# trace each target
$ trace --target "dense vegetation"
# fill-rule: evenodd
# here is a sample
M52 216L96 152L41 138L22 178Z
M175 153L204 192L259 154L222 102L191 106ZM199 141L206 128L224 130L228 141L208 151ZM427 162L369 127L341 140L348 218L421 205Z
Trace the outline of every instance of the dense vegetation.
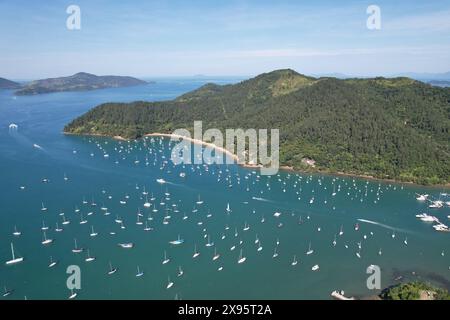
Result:
M291 70L278 70L232 85L221 86L209 84L171 101L161 102L108 103L98 106L66 126L65 131L69 133L84 134L118 135L128 138L137 138L147 133L158 132L169 133L178 128L192 128L194 120L203 120L203 130L210 128L276 128L280 129L280 160L283 165L305 170L313 170L302 163L301 159L310 158L316 161L316 170L368 175L426 184L450 183L450 89L435 87L407 78L346 79L306 77Z
M74 75L66 77L52 78L33 81L27 84L22 88L15 92L16 95L29 95L54 92L69 91L82 91L99 89L117 87L133 86L138 85L145 84L146 82L135 78L122 76L98 76L87 73L81 72Z
M381 293L380 298L388 300L450 300L450 295L447 290L440 288L435 287L429 284L421 282L411 282L397 285L386 289Z

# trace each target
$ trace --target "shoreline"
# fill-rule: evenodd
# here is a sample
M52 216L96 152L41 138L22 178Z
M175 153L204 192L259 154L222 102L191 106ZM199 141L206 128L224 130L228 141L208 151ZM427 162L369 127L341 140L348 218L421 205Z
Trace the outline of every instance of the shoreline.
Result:
M388 179L378 178L368 175L340 172L335 172L323 171L316 169L312 171L296 169L290 166L279 166L279 171L306 174L318 174L339 177L349 177L372 181L377 181L386 183L405 184L413 186L437 189L438 188L450 188L450 183L445 184L427 185L423 185L409 181L401 181L393 179ZM216 145L212 143L192 138L174 134L164 133L149 133L142 136L145 137L161 137L168 138L185 139L193 143L213 148L229 156L234 160L238 161L238 156L225 148ZM138 140L136 139L128 139L118 135L112 136L100 134L78 134L66 132L62 134L78 136L88 136L105 137L120 141L125 141ZM261 168L261 165L244 164L236 163L236 164L248 169L254 169Z

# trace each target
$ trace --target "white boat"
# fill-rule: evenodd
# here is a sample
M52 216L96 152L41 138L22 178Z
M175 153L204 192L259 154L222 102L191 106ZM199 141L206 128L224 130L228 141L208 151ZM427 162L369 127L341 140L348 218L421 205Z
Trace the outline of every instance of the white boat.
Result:
M276 248L275 246L274 251L272 258L274 258L278 257L277 246Z
M166 287L168 289L170 289L174 284L170 279L170 277L168 277L168 283Z
M319 269L319 265L317 264L312 267L312 271L318 271Z
M199 194L198 198L198 202L197 200L196 204L200 205L204 203L203 199L202 201Z
M137 266L137 272L135 276L137 277L141 277L145 274L144 273L142 270L141 272L139 266Z
M243 231L247 231L251 228L250 227L247 223L246 221L244 225Z
M215 243L210 241L210 237L208 234L208 242L204 245L207 247L212 247L214 244Z
M309 243L308 252L307 250L306 255L312 255L310 254L314 253L314 251L311 247L311 242Z
M182 239L181 240L180 235L178 235L178 239L176 240L169 241L170 244L175 245L179 245L183 243L184 243L184 239Z
M41 230L43 230L44 231L49 229L45 224L44 220L41 228Z
M220 254L218 254L216 248L214 250L214 255L212 259L213 261L217 260L220 256Z
M14 265L20 263L24 261L24 259L25 258L21 257L16 258L15 256L13 244L11 241L11 251L12 259L5 262L7 263L4 264L9 265Z
M168 263L170 262L170 258L167 257L167 254L165 250L164 252L164 258L162 262L163 265Z
M106 273L109 275L111 275L117 272L117 268L113 268L112 264L111 263L110 261L109 264L110 270Z
M82 248L78 248L77 244L77 240L75 238L74 240L74 248L72 250L73 253L80 253L84 251L84 249Z
M53 241L53 239L47 239L45 230L43 233L44 240L41 243L44 245L48 245L52 243Z
M291 264L293 266L295 266L299 263L298 262L295 254L294 257L294 258Z
M59 261L55 261L52 259L52 255L50 258L50 262L48 266L50 268L52 268L56 266L58 262Z
M344 296L344 291L341 290L340 292L336 290L331 293L331 296L339 300L355 300L354 296L349 298Z
M276 212L272 215L277 218L281 216L281 213L280 212Z
M13 235L17 237L21 235L22 233L19 231L18 231L16 226L15 225Z
M243 255L242 250L241 248L239 257L238 262L238 264L241 264L245 262L246 261L246 257L244 256Z
M231 211L229 203L227 203L226 212L228 213L232 212Z
M59 227L58 223L56 221L56 225L55 232L62 232L63 230L63 229Z
M4 297L10 296L14 291L15 290L8 290L5 285L4 290L4 291L2 295Z
M95 237L99 234L98 233L94 231L94 226L91 226L91 230L90 237Z
M404 244L407 245L408 245L408 243L407 236L404 241Z
M156 183L165 184L166 182L164 179L160 178L156 180L158 182Z
M89 248L87 251L87 256L85 260L87 262L91 262L96 260L96 259L95 257L91 257L90 254Z
M42 204L41 211L47 211L47 208L45 207L43 202L40 204Z
M193 257L194 259L198 257L200 254L197 250L197 246L195 244L194 248L194 252Z
M361 254L360 253L361 249L359 249L357 253L356 251L356 256L359 258L361 258Z
M145 226L144 231L149 231L154 230L152 228L148 226L148 222L146 220L145 222Z
M134 247L134 243L119 243L118 246L125 249L130 249Z
M342 225L341 225L339 233L339 236L342 236L344 234L343 227Z
M70 300L75 299L77 295L77 293L72 290L74 289L71 289L71 295L67 298Z
M184 274L184 272L181 267L182 266L179 266L179 270L177 276L180 277Z
M428 197L428 194L415 194L417 195L416 200L421 201L426 201Z
M336 235L335 233L334 239L332 243L333 247L335 247L337 243Z

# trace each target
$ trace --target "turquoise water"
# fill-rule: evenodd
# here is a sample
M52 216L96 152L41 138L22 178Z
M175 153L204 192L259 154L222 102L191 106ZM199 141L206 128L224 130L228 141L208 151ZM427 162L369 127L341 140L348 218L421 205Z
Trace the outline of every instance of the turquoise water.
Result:
M8 299L67 299L70 293L66 286L66 267L77 264L81 270L81 289L76 291L80 299L329 299L331 291L343 288L349 295L364 296L377 293L366 288L366 268L372 264L380 265L382 288L396 282L395 278L430 280L448 288L450 281L450 234L436 232L430 224L418 220L415 215L422 212L432 214L448 225L449 208L431 209L415 199L415 193L429 193L431 198L450 201L444 194L447 190L340 177L283 173L271 177L259 176L259 172L234 165L174 166L170 160L171 142L159 138L128 142L120 142L105 138L65 136L61 132L66 123L99 103L111 101L158 100L170 99L200 86L205 82L191 79L164 79L153 85L77 93L60 93L14 98L11 91L0 91L0 171L0 286L14 291ZM26 258L22 264L7 266L3 263L11 259L10 242L14 243L17 255ZM42 222L50 228L45 232L54 242L47 246L42 245ZM72 253L74 238L85 251L80 254ZM127 250L117 246L124 242L133 242L135 247ZM185 242L177 246L168 243L180 236ZM119 270L114 275L107 275L110 263ZM245 263L237 264L241 248L246 259ZM15 133L8 130L10 122L20 126ZM87 249L97 260L86 263ZM142 215L143 226L136 224L138 210ZM53 268L49 268L50 256L59 263ZM144 186L151 208L145 208ZM201 255L192 259L195 244ZM170 263L162 265L165 250ZM13 237L14 226L23 234ZM213 79L214 82L225 83L231 79ZM145 274L136 278L137 266ZM214 246L206 247L208 234ZM93 225L98 236L89 236ZM62 225L62 211L69 225ZM145 220L152 230L144 232ZM57 221L63 232L54 231ZM167 290L168 276L174 285ZM123 230L115 219L123 219ZM213 261L214 250L221 256ZM295 255L298 261L296 266L291 265ZM306 256L310 244L314 252ZM166 180L165 184L156 183L159 178ZM356 256L361 241L360 259ZM272 258L276 245L278 257ZM319 271L310 270L317 263ZM199 195L203 203L196 205ZM225 212L228 203L232 212ZM336 246L331 245L336 234ZM184 275L178 276L180 266ZM82 218L89 222L80 225ZM48 210L42 211L42 202ZM344 233L338 236L341 226Z

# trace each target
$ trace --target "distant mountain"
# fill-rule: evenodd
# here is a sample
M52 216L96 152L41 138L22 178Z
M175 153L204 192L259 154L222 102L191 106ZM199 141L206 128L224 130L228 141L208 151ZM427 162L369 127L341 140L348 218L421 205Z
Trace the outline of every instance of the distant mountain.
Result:
M129 138L137 138L152 132L170 133L179 128L192 128L194 120L203 120L203 130L210 128L244 128L267 129L276 128L280 130L280 161L282 165L302 170L317 170L335 173L355 174L427 184L450 183L450 88L439 88L408 78L384 78L356 79L316 78L302 75L292 70L276 70L233 85L207 84L174 100L157 102L107 103L96 107L64 127L65 132L75 134L96 134ZM304 159L315 160L315 169L306 165Z
M450 82L450 72L442 73L414 73L410 72L408 73L404 73L398 74L395 76L408 77L414 79L423 81L432 80L449 80Z
M30 95L55 92L70 91L83 91L99 89L132 86L146 84L146 82L132 77L120 76L98 76L87 73L81 72L71 76L45 79L33 81L27 84L22 88L14 93L17 95Z
M0 89L17 89L21 87L21 84L4 78L0 78Z
M450 80L433 80L426 82L434 86L445 87L450 87Z

